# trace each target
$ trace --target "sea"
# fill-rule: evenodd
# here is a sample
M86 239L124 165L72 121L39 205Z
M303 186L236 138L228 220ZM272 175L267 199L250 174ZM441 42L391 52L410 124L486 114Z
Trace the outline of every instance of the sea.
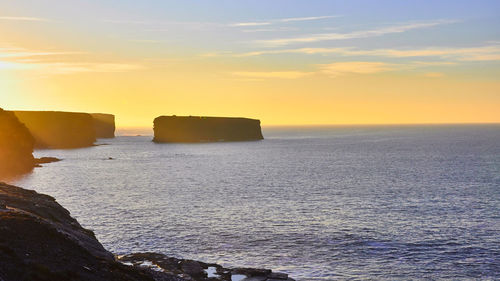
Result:
M155 144L151 135L118 136L114 139L100 139L95 147L67 150L36 150L36 157L54 156L64 160L46 165L12 183L53 196L86 228L93 230L104 247L117 255L135 252L157 252L172 256L199 260L231 267L249 267L268 268L286 273L299 281L342 280L500 280L500 124L480 125L431 125L264 127L263 141L177 144Z

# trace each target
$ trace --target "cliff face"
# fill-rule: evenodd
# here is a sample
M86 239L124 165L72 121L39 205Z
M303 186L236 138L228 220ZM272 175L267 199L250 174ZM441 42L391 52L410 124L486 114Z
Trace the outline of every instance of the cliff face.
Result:
M26 126L19 121L13 113L0 109L0 178L7 177L26 172L31 171L36 163L32 154L34 145L34 140Z
M93 113L91 115L93 119L94 123L95 133L97 138L114 138L115 136L115 116L111 114Z
M6 184L0 183L0 280L6 281L39 280L93 280L97 281L128 280L177 280L164 278L160 279L154 278L154 271L124 265L116 261L113 254L105 250L95 237L93 232L82 228L78 222L70 216L69 212L57 203L52 197Z
M25 124L35 139L35 148L75 148L92 146L96 139L96 133L94 127L94 120L90 114L84 113L61 112L39 111L13 111L20 121Z
M242 118L216 117L199 117L191 116L187 117L167 116L159 116L154 121L154 142L206 142L229 141L242 141L259 140L263 139L259 120L254 119Z

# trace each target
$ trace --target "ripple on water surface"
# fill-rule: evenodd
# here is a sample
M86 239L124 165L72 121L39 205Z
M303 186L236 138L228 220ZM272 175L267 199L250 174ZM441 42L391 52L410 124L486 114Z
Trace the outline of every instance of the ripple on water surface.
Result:
M110 145L71 150L40 150L35 156L54 156L65 160L45 165L15 184L52 195L86 227L92 229L106 248L118 254L142 251L155 251L180 257L220 263L227 266L265 267L286 272L298 280L327 280L367 278L384 279L440 279L467 280L479 278L498 279L500 270L500 126L479 126L277 128L265 130L266 140L255 142L188 144L153 144L150 137L123 137L99 141Z

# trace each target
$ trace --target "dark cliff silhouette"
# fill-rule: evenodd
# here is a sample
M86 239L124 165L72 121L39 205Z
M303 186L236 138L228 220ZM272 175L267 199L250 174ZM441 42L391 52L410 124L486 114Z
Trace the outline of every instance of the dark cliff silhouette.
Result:
M6 111L0 108L0 179L27 172L31 171L35 164L35 160L32 154L35 142L34 139L25 125L20 122L12 112Z
M26 125L35 139L35 148L75 148L92 146L96 139L96 135L94 127L94 120L90 114L84 113L63 112L45 111L13 111L19 120Z
M260 120L244 118L218 117L201 117L191 116L187 117L179 116L159 116L154 121L154 137L153 141L158 143L167 142L206 142L229 141L242 141L259 140L263 139L260 123Z
M98 241L92 231L83 228L75 219L71 217L69 212L57 203L54 198L36 192L5 184L0 182L0 280L10 281L27 280L93 280L98 281L127 280L131 281L178 280L173 278L157 279L153 277L155 273L149 270L124 265L116 261L114 255L106 250Z
M93 113L91 115L93 119L96 136L98 138L114 138L115 136L115 116L111 114Z

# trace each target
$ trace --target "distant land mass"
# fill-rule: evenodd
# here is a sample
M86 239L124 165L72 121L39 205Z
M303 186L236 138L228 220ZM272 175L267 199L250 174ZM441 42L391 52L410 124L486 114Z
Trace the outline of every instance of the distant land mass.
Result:
M96 138L114 138L115 136L115 116L111 114L95 113L91 113L94 123L94 127L96 135Z
M260 120L245 118L223 117L180 116L163 116L157 117L154 121L154 137L153 141L158 143L181 142L208 142L231 141L245 141L262 140L263 136L261 131Z
M14 113L21 122L25 124L35 139L35 148L47 148L56 149L75 148L92 146L98 137L107 138L114 137L114 132L115 128L114 121L114 116L110 114L94 114L70 112L48 111L14 111Z

